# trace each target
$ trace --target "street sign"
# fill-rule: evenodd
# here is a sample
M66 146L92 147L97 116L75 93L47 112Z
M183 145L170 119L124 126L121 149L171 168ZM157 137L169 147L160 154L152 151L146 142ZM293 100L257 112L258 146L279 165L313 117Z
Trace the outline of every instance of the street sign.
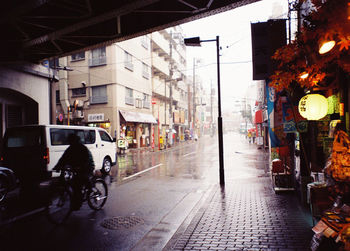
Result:
M152 104L156 104L156 100L154 99L152 99L151 102Z
M60 122L64 121L63 120L63 114L61 112L58 117Z

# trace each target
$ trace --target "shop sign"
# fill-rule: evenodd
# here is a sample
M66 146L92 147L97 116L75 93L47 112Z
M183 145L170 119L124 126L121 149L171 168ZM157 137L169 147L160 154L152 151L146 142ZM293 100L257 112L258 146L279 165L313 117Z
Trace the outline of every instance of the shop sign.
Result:
M153 150L155 146L154 135L154 126L152 126L152 148Z
M125 137L129 144L132 144L133 142L133 137L131 136L127 136Z
M299 121L297 124L298 132L301 133L307 132L308 125L307 121Z
M126 148L126 140L124 139L119 139L118 142L118 148Z
M263 111L263 121L267 121L268 119L268 113L267 109Z
M292 133L297 132L296 128L295 123L294 121L287 121L289 122L284 122L283 125L283 131L286 133Z
M339 106L339 114L340 116L344 116L344 103L340 103Z
M179 113L180 112L176 111L174 113L174 123L178 123L176 124L180 123L180 120Z
M104 114L102 113L100 114L88 114L88 122L93 122L104 121Z
M185 111L181 110L183 111L180 111L180 123L185 123Z

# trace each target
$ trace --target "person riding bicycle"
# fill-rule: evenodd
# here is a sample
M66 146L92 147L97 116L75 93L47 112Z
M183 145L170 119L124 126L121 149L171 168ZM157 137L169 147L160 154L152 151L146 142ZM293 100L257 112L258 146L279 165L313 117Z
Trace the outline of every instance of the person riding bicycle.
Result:
M72 180L73 194L73 209L77 210L82 206L83 198L82 189L84 185L88 185L90 181L90 177L94 174L93 173L95 166L93 158L91 153L89 149L85 145L80 142L80 137L75 134L70 134L68 137L68 142L70 146L66 149L64 153L54 168L54 170L59 170L65 166L70 165L76 174Z

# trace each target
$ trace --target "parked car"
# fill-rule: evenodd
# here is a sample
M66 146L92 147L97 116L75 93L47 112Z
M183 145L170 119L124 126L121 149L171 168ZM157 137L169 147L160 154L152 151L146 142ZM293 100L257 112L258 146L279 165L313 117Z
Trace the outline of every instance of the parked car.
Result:
M39 182L47 179L51 177L53 168L69 145L68 140L68 135L75 134L79 136L83 144L91 151L95 164L96 168L100 169L104 173L108 173L113 165L116 163L116 146L115 142L112 138L105 130L101 128L82 126L48 125L34 125L30 126L15 127L7 129L4 136L2 152L2 165L12 170L18 178L20 182Z
M17 185L17 180L12 170L8 169L9 168L1 167L0 165L0 202L4 200L8 192L14 189Z

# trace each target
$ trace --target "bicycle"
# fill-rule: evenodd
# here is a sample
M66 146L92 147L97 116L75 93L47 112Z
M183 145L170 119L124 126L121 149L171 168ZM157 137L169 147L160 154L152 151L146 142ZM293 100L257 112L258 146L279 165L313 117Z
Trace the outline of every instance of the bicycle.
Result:
M74 193L72 181L76 175L76 174L70 166L66 166L59 170L60 174L57 180L53 184L51 188L49 199L46 209L46 214L48 218L52 223L57 224L61 224L65 222L74 210L72 206L74 202L73 197ZM87 201L90 208L94 210L99 210L103 207L106 202L108 195L108 190L106 182L101 178L94 176L90 179L89 184L85 184L82 189L82 200L83 202Z

